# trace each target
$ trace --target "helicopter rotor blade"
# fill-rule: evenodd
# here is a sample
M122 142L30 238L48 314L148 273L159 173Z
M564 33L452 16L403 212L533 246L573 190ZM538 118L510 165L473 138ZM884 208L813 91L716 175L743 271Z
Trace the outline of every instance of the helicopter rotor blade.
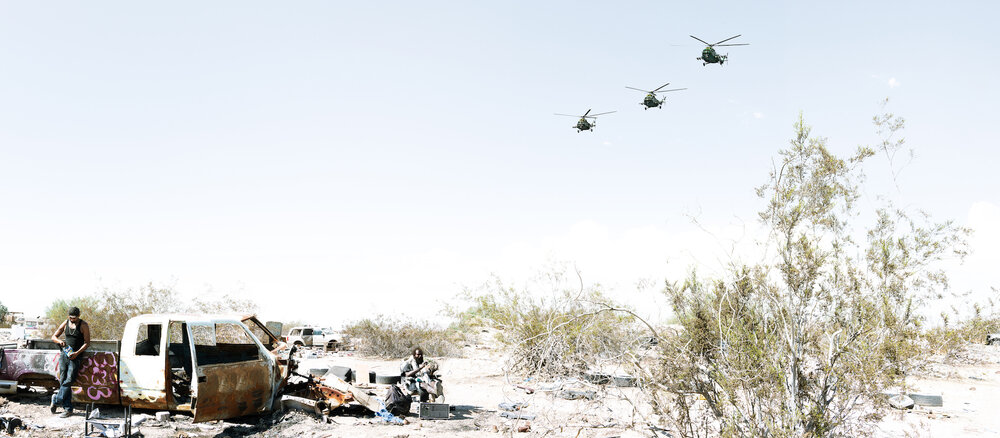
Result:
M590 113L592 109L588 109L588 111L582 116L585 117Z
M669 85L669 83L667 83L663 85L651 91L654 92L654 93L665 87Z
M593 118L602 115L614 113L617 111L611 111L609 112L599 113L587 116L584 117L588 117Z
M580 117L582 116L576 115L565 114L559 113L552 113L555 115L565 116L574 117Z
M670 89L659 91L662 92L667 92L676 91L685 90L688 88L679 88L675 89Z
M736 38L741 36L741 34L740 34L720 41L712 45L718 45L725 42Z
M626 88L638 91L649 93L653 92L652 91L639 89L638 88L630 87L626 86L625 88Z
M711 46L713 44L708 43L703 40L692 35L688 35L691 37L707 45Z
M748 43L741 43L739 44L718 44L715 46L720 46L720 47L724 46L728 47L729 46L744 46L751 45Z

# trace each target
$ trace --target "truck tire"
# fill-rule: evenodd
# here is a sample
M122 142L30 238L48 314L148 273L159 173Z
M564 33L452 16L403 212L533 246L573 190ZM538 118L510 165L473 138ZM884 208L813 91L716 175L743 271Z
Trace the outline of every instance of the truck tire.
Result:
M335 341L330 341L326 344L325 349L325 350L330 351L337 352L338 342L334 340Z
M375 383L380 384L395 384L400 382L400 376L397 374L391 374L387 375L383 374L376 374Z

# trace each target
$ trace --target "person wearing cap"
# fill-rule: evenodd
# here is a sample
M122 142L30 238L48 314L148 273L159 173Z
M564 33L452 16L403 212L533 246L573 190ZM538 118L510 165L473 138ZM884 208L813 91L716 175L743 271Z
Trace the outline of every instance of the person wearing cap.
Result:
M52 341L59 345L62 349L59 359L58 377L60 386L58 392L52 396L50 404L50 412L55 414L58 406L62 406L64 411L59 417L67 417L73 415L72 394L72 386L80 366L80 355L90 346L90 329L88 323L80 318L80 309L76 307L71 307L68 312L68 318L57 329L51 337ZM65 340L59 338L65 334Z

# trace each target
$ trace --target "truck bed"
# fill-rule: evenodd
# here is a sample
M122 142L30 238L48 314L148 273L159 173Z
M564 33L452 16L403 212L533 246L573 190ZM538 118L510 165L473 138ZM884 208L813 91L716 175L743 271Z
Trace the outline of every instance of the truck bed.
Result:
M87 351L82 354L79 371L73 386L73 401L81 403L119 404L118 371L118 356L120 348L120 341L100 341L92 341ZM53 341L44 339L31 339L26 348L16 348L0 347L0 380L15 381L20 385L39 386L53 389L58 387L58 368L60 349Z

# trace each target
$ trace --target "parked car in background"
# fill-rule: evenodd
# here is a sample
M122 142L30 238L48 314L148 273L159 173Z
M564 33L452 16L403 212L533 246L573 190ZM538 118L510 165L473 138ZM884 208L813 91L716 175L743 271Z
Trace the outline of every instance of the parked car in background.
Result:
M322 347L327 350L337 350L343 341L343 334L336 332L331 328L324 328L316 327L302 326L300 327L293 327L289 332L285 340L287 344L302 347Z

